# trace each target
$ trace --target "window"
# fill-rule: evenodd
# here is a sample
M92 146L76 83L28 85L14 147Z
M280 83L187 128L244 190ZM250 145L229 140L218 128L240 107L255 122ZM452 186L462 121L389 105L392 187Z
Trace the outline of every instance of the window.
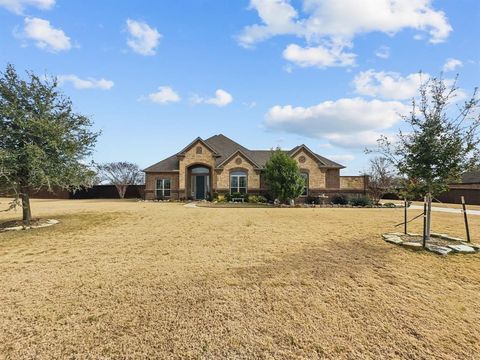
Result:
M196 149L196 154L202 154L203 152L203 148L201 146L197 146Z
M156 198L158 199L162 199L168 197L170 197L171 193L171 183L170 179L157 179L156 182Z
M230 174L230 192L233 193L237 193L246 194L247 190L247 177L246 172L242 171L235 171Z
M309 179L308 173L306 173L302 172L301 175L304 181L304 188L302 193L301 196L306 196L308 195Z

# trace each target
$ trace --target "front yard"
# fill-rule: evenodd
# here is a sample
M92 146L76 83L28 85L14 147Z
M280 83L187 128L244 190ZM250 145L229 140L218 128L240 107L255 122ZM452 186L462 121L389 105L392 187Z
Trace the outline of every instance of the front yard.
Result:
M124 201L75 201L35 200L32 215L60 219L60 224L48 228L0 234L0 358L284 358L333 358L337 359L420 358L436 359L475 358L480 352L480 255L442 257L426 252L416 253L384 242L380 234L400 230L392 226L402 221L403 209L279 208L185 208L182 204ZM464 237L463 220L461 214L433 213L433 231ZM473 241L480 244L480 216L470 216ZM0 213L0 223L21 215L11 213ZM410 230L421 233L421 220L417 220ZM421 210L410 210L410 216L418 215Z

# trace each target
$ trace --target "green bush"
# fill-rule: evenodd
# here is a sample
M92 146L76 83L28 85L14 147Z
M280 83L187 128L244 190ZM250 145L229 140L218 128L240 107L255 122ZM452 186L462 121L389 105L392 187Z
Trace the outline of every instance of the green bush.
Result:
M390 208L394 208L397 206L393 203L390 202L388 203L383 204L384 207Z
M305 199L306 204L313 204L317 205L321 204L320 198L317 196L307 196L306 201Z
M338 194L333 196L331 201L333 205L334 204L341 205L346 205L348 204L348 200L346 196Z
M249 203L266 203L267 201L267 200L264 196L258 195L250 195L246 198Z
M372 205L372 201L369 197L364 196L360 197L352 198L349 203L353 206L357 206L364 207Z

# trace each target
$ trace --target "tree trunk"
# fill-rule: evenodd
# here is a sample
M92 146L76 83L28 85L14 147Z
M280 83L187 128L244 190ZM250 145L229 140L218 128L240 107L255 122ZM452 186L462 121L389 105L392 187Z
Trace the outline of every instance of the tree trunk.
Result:
M431 221L432 201L432 197L431 193L428 193L426 198L427 200L427 209L426 216L427 214L426 225L426 241L429 241L430 239L431 227Z
M119 194L119 196L121 199L125 199L124 198L127 188L128 185L115 185Z
M24 192L21 195L22 202L23 222L24 226L30 226L31 220L31 214L30 201L28 193Z

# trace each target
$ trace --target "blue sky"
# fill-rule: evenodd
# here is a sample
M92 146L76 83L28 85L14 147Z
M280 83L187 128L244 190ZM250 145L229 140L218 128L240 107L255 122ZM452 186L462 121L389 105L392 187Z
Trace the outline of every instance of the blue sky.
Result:
M393 134L400 125L398 113L406 112L420 80L418 70L424 71L423 79L443 71L447 80L460 73L459 85L467 94L480 84L480 48L479 44L480 2L476 0L440 1L416 0L310 0L298 1L276 0L192 0L134 1L0 0L0 65L3 69L9 61L20 71L28 70L58 76L62 81L62 89L73 101L78 111L92 117L96 128L103 130L94 157L94 161L131 161L145 167L179 150L197 136L208 137L221 132L251 149L288 148L304 143L313 150L347 166L343 174L357 175L366 166L368 157L363 153L364 146L371 146L379 134Z

